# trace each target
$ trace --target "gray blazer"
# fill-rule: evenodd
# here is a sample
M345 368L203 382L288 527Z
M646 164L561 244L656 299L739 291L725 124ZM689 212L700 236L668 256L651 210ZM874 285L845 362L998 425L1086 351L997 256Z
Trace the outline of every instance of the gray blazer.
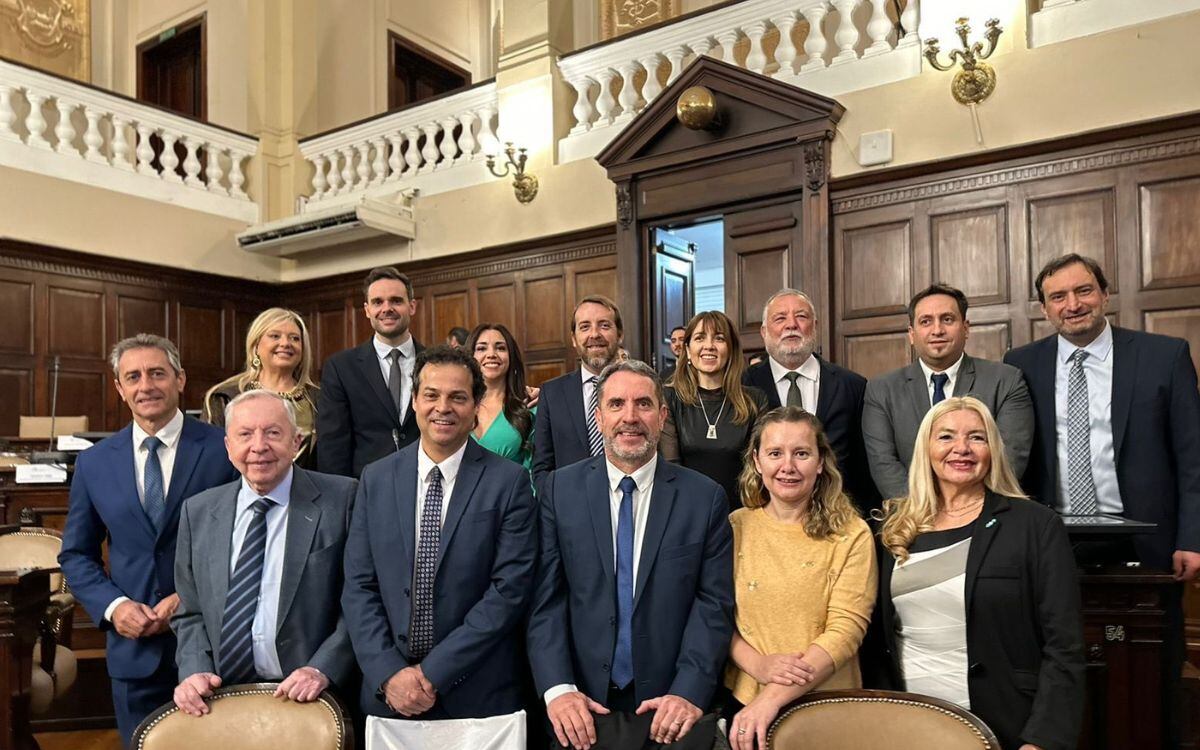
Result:
M345 688L355 671L355 661L339 603L343 582L343 554L358 481L345 477L323 474L294 467L288 514L277 623L276 646L284 677L303 665L320 670L336 687ZM181 601L171 623L178 639L177 658L180 680L200 672L214 672L230 572L230 555L237 495L242 483L240 479L187 498L181 510L175 567L176 587Z
M907 495L909 469L918 427L931 406L927 383L919 361L869 381L865 391L862 427L871 476L885 499ZM1024 474L1034 433L1034 417L1030 393L1020 370L1006 364L964 355L952 396L972 396L983 402L993 414L1005 445L1007 455L1018 480Z

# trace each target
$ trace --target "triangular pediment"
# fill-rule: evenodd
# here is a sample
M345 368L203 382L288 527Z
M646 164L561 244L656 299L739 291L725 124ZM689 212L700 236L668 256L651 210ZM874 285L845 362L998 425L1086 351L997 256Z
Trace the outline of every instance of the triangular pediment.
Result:
M702 160L722 157L784 141L793 142L832 131L845 109L832 99L704 55L697 59L632 120L625 128L596 158L614 180L627 174L655 169L659 164L677 164L684 160ZM694 86L704 86L714 93L720 125L708 130L692 130L676 119L676 105L680 94Z

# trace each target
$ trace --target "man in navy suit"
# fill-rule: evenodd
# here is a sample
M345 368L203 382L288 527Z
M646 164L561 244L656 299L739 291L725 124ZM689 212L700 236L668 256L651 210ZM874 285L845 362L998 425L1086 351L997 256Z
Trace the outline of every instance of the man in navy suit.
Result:
M573 313L571 324L572 338L581 363L578 369L544 383L540 394L539 411L534 430L534 452L531 470L534 486L540 490L545 477L553 470L602 453L602 440L593 418L595 382L606 367L617 360L623 338L621 313L613 301L601 295L589 295L580 301Z
M541 547L535 596L528 631L528 645L537 691L543 696L558 743L584 749L598 741L596 715L618 714L602 720L611 730L627 734L629 725L613 724L612 719L631 722L653 715L639 736L664 744L686 740L706 749L713 745L713 728L688 736L710 704L721 677L733 631L732 537L725 494L721 487L697 472L660 460L656 447L666 414L659 377L647 364L628 360L608 367L599 378L596 419L603 433L604 454L555 471L546 478L539 497Z
M317 413L317 461L320 472L358 477L365 465L399 450L415 441L418 434L414 413L411 407L413 369L416 356L424 349L410 334L410 325L417 306L411 282L406 275L391 267L371 269L364 282L364 312L374 332L371 339L358 346L334 354L323 363Z
M1058 333L1009 352L1004 361L1021 369L1029 383L1037 426L1024 485L1027 492L1063 513L1086 515L1105 512L1157 524L1155 533L1133 536L1133 550L1082 548L1081 554L1119 560L1134 558L1151 567L1171 571L1179 582L1194 580L1200 570L1200 396L1195 369L1186 340L1114 327L1107 322L1108 284L1100 266L1090 258L1071 253L1048 262L1036 279L1043 312ZM1181 585L1166 599L1167 641L1164 666L1168 734L1176 734L1177 688L1183 656Z
M746 369L742 382L758 387L767 394L770 409L785 405L802 407L819 418L837 456L838 464L845 480L845 487L864 515L880 505L880 495L871 477L861 426L867 380L861 375L823 360L815 352L819 339L818 321L811 300L801 291L785 288L772 295L763 307L761 333L769 359Z
M414 375L414 407L420 432L419 441L367 467L361 478L345 552L346 582L341 602L354 651L364 676L361 704L365 713L382 717L477 718L507 714L521 709L522 653L519 626L531 596L537 550L533 499L528 475L521 466L484 449L469 438L486 385L478 365L469 353L442 345L428 349L417 358Z
M157 335L140 334L117 343L110 356L117 391L132 411L133 423L79 455L70 487L70 504L59 561L69 586L97 625L107 631L106 658L118 727L126 746L140 720L171 698L176 678L175 641L168 623L178 604L174 578L176 536L181 504L186 497L232 480L238 475L226 456L222 430L183 416L178 407L186 379L175 344ZM105 569L101 548L107 538L109 569Z

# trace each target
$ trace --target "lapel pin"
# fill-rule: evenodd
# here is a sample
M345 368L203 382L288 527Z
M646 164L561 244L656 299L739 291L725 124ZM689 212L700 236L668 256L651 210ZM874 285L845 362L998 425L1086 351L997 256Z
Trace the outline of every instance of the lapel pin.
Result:
M989 528L996 524L996 519L992 518L985 524L985 528Z

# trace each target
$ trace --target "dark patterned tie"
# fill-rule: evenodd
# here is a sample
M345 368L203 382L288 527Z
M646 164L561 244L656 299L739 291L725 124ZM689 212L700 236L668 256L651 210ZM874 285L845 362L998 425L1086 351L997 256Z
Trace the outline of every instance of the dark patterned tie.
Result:
M218 672L224 686L254 681L257 677L254 664L252 630L261 587L267 536L266 511L275 504L270 498L259 497L250 507L252 514L227 593L220 638Z
M431 471L420 522L420 539L418 543L416 564L414 576L414 591L410 638L412 659L420 661L434 646L433 602L437 560L440 546L441 517L443 501L442 474L437 466Z
M1098 501L1091 464L1090 421L1088 387L1083 364L1089 352L1078 348L1071 356L1072 363L1068 376L1068 439L1067 443L1069 512L1076 515L1094 515L1099 512Z
M797 382L800 376L799 372L789 372L784 377L790 382L786 396L786 406L793 407L804 408L802 395Z
M629 685L633 678L632 637L632 623L634 592L633 558L634 550L633 492L637 489L633 477L625 476L620 481L618 486L622 493L618 516L616 547L617 635L612 664L611 678L614 685L622 689Z
M143 505L144 511L154 526L156 530L161 530L165 511L165 497L164 478L159 457L157 452L164 444L160 439L154 436L149 436L141 443L148 453L143 478Z
M401 415L402 397L402 382L403 372L400 365L400 361L404 356L402 352L399 348L395 348L390 352L388 356L391 361L388 380L388 386L393 402L396 407L398 416Z
M945 387L950 377L944 373L936 373L931 375L931 379L933 386L933 392L931 402L932 405L936 405L946 399Z
M594 375L585 382L592 385L592 389L589 401L589 405L586 422L587 426L590 455L597 456L603 454L603 439L596 422L595 417L595 413L598 408L598 390L596 387L597 378Z

